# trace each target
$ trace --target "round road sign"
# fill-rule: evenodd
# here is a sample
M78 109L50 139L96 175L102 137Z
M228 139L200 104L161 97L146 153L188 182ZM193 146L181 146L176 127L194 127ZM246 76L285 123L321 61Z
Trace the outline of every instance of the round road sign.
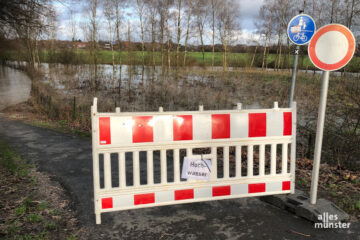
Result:
M346 27L342 25L338 24L330 24L322 27L315 33L308 47L308 53L311 60L314 65L320 69L327 71L334 71L339 69L343 67L350 61L354 54L355 50L355 39L353 33Z
M310 41L316 30L316 27L315 22L311 16L305 14L301 14L296 16L291 19L288 25L287 32L289 38L294 44L298 45L302 45L306 44Z

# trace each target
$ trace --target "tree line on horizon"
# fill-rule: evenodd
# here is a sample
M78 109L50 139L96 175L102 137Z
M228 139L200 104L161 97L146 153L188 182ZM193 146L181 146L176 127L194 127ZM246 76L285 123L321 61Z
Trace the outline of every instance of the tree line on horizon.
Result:
M74 0L70 1L63 0L62 4L78 4L82 7L80 20L76 18L73 8L69 8L69 26L72 41L76 42L81 34L87 43L86 47L89 52L89 64L96 66L99 62L100 41L108 38L112 57L112 62L115 72L115 64L122 64L121 51L127 51L129 57L132 51L140 51L143 65L156 65L156 54L160 53L161 66L169 68L173 66L179 67L186 66L189 59L189 51L200 51L204 61L206 52L211 52L211 66L214 66L215 52L222 52L222 65L225 72L228 67L229 53L242 51L240 42L242 38L241 31L241 1L237 0L90 0L86 1ZM286 36L287 22L301 10L313 17L318 28L332 22L344 24L352 30L359 37L360 5L360 0L264 0L260 8L258 17L255 22L256 31L247 41L247 45L253 46L244 51L253 51L253 55L260 58L262 68L268 68L267 58L270 53L276 54L275 62L272 67L277 69L284 68L284 64L289 63L292 45ZM56 37L58 26L56 12L51 1L47 0L14 0L3 3L0 16L0 39L4 41L10 39L17 39L21 41L26 51L26 58L32 67L39 61L39 41L48 40L47 48L49 53L55 53L58 48Z

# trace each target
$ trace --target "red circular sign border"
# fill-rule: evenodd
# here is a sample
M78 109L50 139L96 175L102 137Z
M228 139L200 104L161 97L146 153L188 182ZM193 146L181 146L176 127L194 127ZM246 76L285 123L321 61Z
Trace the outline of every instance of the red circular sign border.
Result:
M346 27L342 25L338 24L329 24L322 27L316 32L311 40L309 45L308 48L309 57L313 64L317 67L323 70L328 71L334 71L339 69L345 66L351 59L354 54L355 50L355 39L351 31ZM330 31L338 31L345 35L349 43L349 47L347 52L344 58L338 62L333 64L327 64L318 59L315 52L315 47L318 40L322 35Z

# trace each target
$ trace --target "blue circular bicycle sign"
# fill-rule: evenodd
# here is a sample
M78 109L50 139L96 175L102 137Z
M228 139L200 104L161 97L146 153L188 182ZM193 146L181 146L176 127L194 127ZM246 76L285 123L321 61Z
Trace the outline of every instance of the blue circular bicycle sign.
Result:
M298 45L302 45L306 44L310 41L316 30L316 27L315 22L311 16L305 14L301 14L296 16L291 19L288 25L287 31L289 39L295 44Z

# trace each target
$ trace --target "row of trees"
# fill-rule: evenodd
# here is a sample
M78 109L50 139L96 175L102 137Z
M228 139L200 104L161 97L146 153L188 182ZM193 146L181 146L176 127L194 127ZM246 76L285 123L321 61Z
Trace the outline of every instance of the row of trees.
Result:
M90 43L90 51L94 62L97 56L91 53L96 52L96 43L99 39L99 24L104 20L106 21L108 38L111 45L113 64L115 63L113 42L117 42L120 46L122 39L128 42L135 41L141 41L141 55L144 65L146 52L151 52L151 63L155 65L155 51L160 46L161 58L161 65L170 67L172 65L180 66L186 65L188 45L191 39L201 45L202 57L205 58L205 38L210 36L212 44L212 67L214 64L215 43L221 42L223 49L223 68L227 69L227 55L229 51L229 45L233 44L239 35L240 28L239 1L233 0L132 0L90 0L85 7L85 10L88 21L81 23L83 34ZM170 52L175 52L175 64L172 60ZM150 43L150 49L145 48L145 42ZM76 31L73 31L72 39L76 39ZM71 26L76 26L73 19ZM103 14L96 14L101 11ZM132 20L137 18L137 22ZM182 47L183 52L179 52Z

